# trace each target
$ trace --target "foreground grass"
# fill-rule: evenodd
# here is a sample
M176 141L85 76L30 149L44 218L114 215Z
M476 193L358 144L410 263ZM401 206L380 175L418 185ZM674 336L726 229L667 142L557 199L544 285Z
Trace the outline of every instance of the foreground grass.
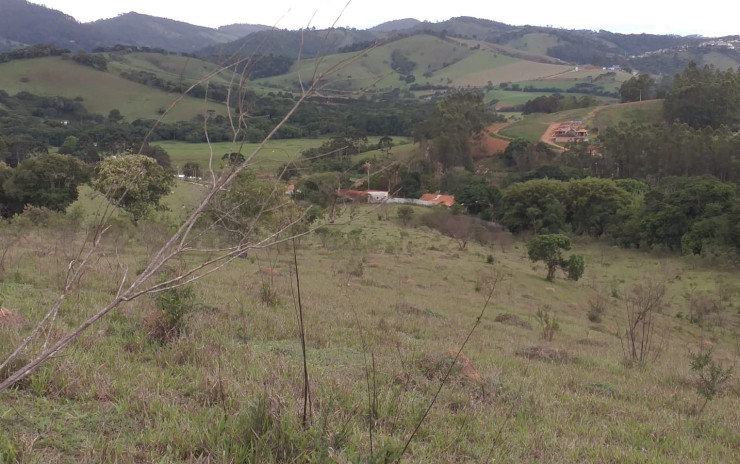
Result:
M737 300L722 329L701 328L675 316L686 311L684 295L688 288L711 289L718 280L737 281L737 271L709 265L706 261L617 249L594 241L575 242L574 249L586 256L587 270L581 282L544 281L544 269L529 262L523 242L505 237L487 247L471 243L463 251L450 239L425 228L402 228L395 223L395 208L346 208L330 235L301 238L297 252L306 331L311 391L310 423L301 427L302 363L296 325L292 252L288 247L252 254L194 285L197 304L181 337L162 345L147 336L145 317L154 310L153 299L142 297L103 319L66 351L14 390L0 394L0 454L11 445L22 462L346 462L394 460L432 398L449 363L448 351L458 349L482 310L491 282L504 276L464 353L479 376L457 367L402 461L407 462L580 462L732 462L740 445L740 390L736 378L729 391L712 402L700 418L694 412L700 402L690 378L687 352L712 339L719 359L726 363L736 360ZM62 282L68 257L83 231L77 223L27 229L23 241L9 251L0 285L4 305L32 322L39 320ZM52 335L77 323L114 294L125 267L136 272L166 235L171 221L164 217L132 227L122 222L113 228L104 244L106 250L67 301ZM617 333L624 328L623 296L647 275L667 281L667 307L658 318L659 358L642 368L625 366ZM534 313L548 304L562 326L552 342L542 342ZM602 324L589 323L585 311L597 291L608 294L608 309ZM29 326L0 326L0 353L4 354L28 332ZM534 346L565 354L559 362L527 359L516 353ZM528 324L508 325L494 319L509 313ZM272 304L264 303L265 288L275 292ZM213 236L208 243L216 247L223 238ZM416 218L429 210L415 208Z

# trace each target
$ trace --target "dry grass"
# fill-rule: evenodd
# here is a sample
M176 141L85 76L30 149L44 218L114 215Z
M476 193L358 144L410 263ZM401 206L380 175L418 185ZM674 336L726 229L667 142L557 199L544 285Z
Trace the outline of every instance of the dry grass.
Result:
M486 254L495 254L496 270L506 276L442 393L402 461L407 462L484 462L491 452L491 462L732 462L740 443L740 389L735 378L727 393L709 404L700 419L691 414L700 402L691 382L687 350L711 338L718 361L736 361L734 315L724 328L702 328L674 315L686 309L683 294L690 283L709 288L715 279L736 280L738 271L707 267L701 262L613 248L593 241L573 244L586 258L586 275L578 284L558 278L551 284L526 258L526 248L518 241L505 248L486 248L472 243L462 252L452 240L432 231L401 227L378 218L375 208L357 209L351 223L337 226L343 237L328 250L317 237L302 238L298 249L311 391L310 426L301 429L302 363L292 294L292 252L286 246L237 260L227 269L193 285L197 307L179 336L164 344L151 342L146 330L146 316L156 308L150 299L139 299L110 314L20 387L0 395L0 450L9 442L25 462L61 462L359 462L394 458L439 385L441 375L479 315L486 294L475 286L492 281L493 266L485 263ZM56 229L34 229L17 249L0 282L3 304L32 323L39 319L58 289L59 269L74 241L55 242ZM105 242L103 254L64 305L57 322L59 329L75 325L115 292L121 264L133 271L140 266L155 227L118 225L115 238ZM657 361L642 368L625 367L618 335L625 325L621 296L647 273L667 277L667 306L656 318L661 350ZM549 304L561 325L552 342L541 345L538 332L523 326L543 304ZM592 325L584 309L600 287L612 296L601 325ZM0 325L0 353L5 354L28 329ZM259 296L265 278L280 297L276 305L265 304ZM357 227L362 230L359 240L346 234ZM365 263L361 275L352 274L358 263ZM266 268L281 270L279 274L263 274Z

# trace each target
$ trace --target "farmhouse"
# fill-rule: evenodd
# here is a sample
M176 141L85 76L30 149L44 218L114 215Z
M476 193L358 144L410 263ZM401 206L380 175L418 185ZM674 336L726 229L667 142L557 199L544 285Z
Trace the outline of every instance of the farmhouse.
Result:
M431 203L437 205L441 204L449 207L455 204L455 200L454 196L450 195L445 195L428 193L422 195L420 199L422 201L426 201Z
M573 121L560 124L554 131L552 137L552 141L559 143L588 142L589 132L583 125L581 121Z

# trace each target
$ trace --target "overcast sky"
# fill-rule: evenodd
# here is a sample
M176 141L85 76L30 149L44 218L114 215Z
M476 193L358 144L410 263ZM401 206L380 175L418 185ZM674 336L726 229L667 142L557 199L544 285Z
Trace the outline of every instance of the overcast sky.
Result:
M697 2L670 2L663 0L623 0L619 2L601 2L542 0L447 0L353 0L347 6L347 0L208 0L203 2L176 0L118 0L30 0L71 15L81 22L113 17L130 11L173 19L203 26L212 27L236 23L261 24L289 29L297 29L309 25L321 28L330 27L341 14L335 26L365 29L390 20L408 18L436 22L459 16L470 16L498 21L512 25L534 25L573 29L608 30L613 32L719 36L740 35L740 22L736 19L740 9L740 2L725 0L709 0Z

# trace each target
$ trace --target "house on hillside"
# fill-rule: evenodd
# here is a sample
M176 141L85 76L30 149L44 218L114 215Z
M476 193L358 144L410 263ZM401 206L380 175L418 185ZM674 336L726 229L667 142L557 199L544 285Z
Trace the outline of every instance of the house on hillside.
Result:
M422 201L429 202L435 205L439 205L441 204L445 206L450 207L455 204L455 200L454 196L450 195L445 195L428 193L422 195L420 199Z
M589 138L589 132L583 125L581 121L572 121L570 122L561 124L555 129L551 138L553 142L558 143L588 142Z

